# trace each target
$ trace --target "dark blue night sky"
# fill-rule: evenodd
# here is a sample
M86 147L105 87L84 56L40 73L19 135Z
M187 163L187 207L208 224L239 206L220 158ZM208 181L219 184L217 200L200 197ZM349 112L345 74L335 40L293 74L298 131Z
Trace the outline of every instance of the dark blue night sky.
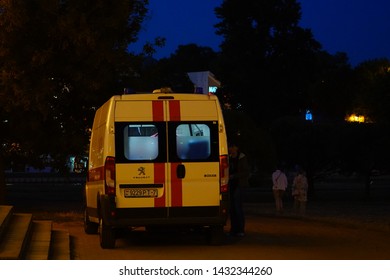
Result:
M302 10L302 19L299 26L311 29L316 40L320 42L325 50L332 54L339 51L347 53L353 67L366 60L380 58L390 58L390 0L301 0ZM216 35L214 25L218 21L214 13L214 8L222 3L222 0L150 0L150 9L148 18L144 21L144 27L139 36L139 43L130 46L130 50L139 51L141 45L146 41L151 41L158 36L166 37L166 46L158 50L155 58L167 57L175 51L179 45L194 43L200 46L208 46L217 51L222 38Z

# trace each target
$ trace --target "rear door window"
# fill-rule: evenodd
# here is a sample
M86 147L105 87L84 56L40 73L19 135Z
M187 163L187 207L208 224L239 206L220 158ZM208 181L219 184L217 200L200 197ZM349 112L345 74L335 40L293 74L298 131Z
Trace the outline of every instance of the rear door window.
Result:
M158 132L157 127L153 124L130 124L124 128L124 156L129 160L155 160L157 157L159 152L158 145Z
M179 158L184 160L191 159L199 160L200 159L206 159L210 156L211 150L210 128L204 124L181 124L176 127L176 151Z
M171 161L215 161L218 157L218 134L216 122L169 122L169 137L170 157Z
M116 163L137 162L204 162L219 161L218 121L206 121L204 122L169 122L167 131L165 122L117 122L115 125Z
M161 162L166 160L166 142L165 123L135 123L116 123L116 156L117 162L140 161L154 161Z

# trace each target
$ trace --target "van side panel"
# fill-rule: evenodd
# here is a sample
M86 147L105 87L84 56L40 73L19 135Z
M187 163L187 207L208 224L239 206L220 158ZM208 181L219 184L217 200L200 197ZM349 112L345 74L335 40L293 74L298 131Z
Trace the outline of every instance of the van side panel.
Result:
M105 157L109 155L113 156L115 152L113 145L110 144L113 139L114 135L113 126L113 105L116 99L112 98L108 101L101 107L96 112L92 130L90 145L89 166L89 170L104 166Z
M88 208L93 208L92 214L93 213L97 214L98 195L104 193L104 166L105 160L108 155L113 156L115 152L113 145L109 145L114 141L113 120L113 105L115 102L116 97L112 97L96 111L92 129L89 152L88 177L86 185L86 201Z

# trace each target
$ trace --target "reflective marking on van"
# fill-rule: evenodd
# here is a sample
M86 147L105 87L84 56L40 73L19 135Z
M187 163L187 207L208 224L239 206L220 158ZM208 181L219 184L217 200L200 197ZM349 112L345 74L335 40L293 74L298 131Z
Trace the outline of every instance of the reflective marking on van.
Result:
M165 163L154 163L154 184L164 184L166 189L165 180ZM165 207L166 205L166 192L164 188L163 191L163 195L160 197L154 199L154 207Z
M152 101L152 107L153 121L164 121L164 116L163 101Z
M173 101L169 101L169 111L170 121L180 121L181 119L180 105L180 101L176 100L171 100Z

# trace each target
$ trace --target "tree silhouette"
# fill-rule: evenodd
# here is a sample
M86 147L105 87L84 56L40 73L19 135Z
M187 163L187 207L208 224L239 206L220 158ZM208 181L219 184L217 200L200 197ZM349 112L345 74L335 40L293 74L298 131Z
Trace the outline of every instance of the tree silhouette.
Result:
M215 9L216 15L221 21L216 24L217 34L223 36L223 41L221 45L221 69L227 69L221 75L221 80L228 91L236 95L237 100L256 121L265 123L283 115L297 115L307 99L307 85L316 73L317 63L317 54L321 49L321 45L314 39L310 30L298 26L301 15L301 6L294 0L248 0L242 1L228 0L223 2L221 6Z
M215 72L216 68L216 61L219 55L209 47L204 47L193 44L179 45L174 53L167 58L163 58L159 60L155 60L148 58L143 61L138 71L138 79L134 83L136 89L143 91L151 91L151 90L163 87L171 87L174 92L194 92L194 87L187 74L188 72L207 71Z
M42 153L49 154L56 158L64 160L66 155L84 152L88 143L89 131L94 113L94 108L101 105L108 97L122 90L127 81L133 74L131 69L132 57L127 50L129 44L135 42L147 9L148 0L88 1L68 0L62 1L48 0L44 1L33 0L29 1L0 1L0 100L3 110L0 116L7 132L2 141L4 148L17 143L20 153L33 159Z
M390 125L390 114L389 110L390 102L390 97L389 93L390 87L390 61L387 59L376 59L365 61L356 66L353 72L353 79L349 85L350 91L354 93L351 105L349 109L349 113L352 113L364 115L369 121L382 124Z

